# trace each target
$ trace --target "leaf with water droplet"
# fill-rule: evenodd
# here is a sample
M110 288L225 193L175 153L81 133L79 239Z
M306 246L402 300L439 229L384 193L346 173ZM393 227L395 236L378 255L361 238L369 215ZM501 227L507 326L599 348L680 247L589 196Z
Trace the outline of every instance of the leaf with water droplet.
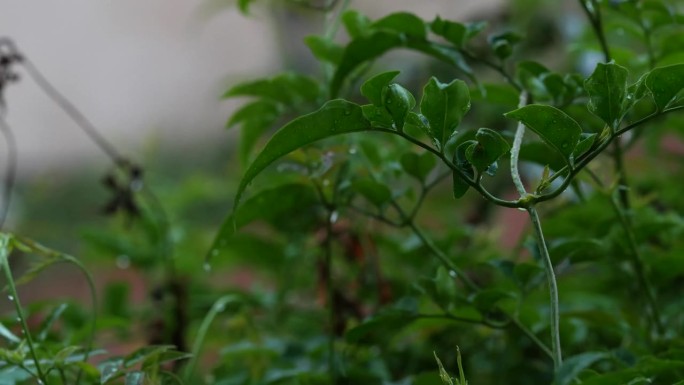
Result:
M653 69L645 80L645 85L650 92L659 111L662 111L676 101L676 96L681 93L684 88L684 64L679 64Z
M585 88L589 95L590 99L588 105L589 110L595 115L602 119L606 124L614 130L618 127L624 115L624 102L627 96L627 82L628 70L612 62L606 64L602 63L598 63L594 71L585 82Z
M532 104L504 114L507 117L520 121L533 131L545 142L564 156L567 163L572 165L572 154L579 141L582 131L581 126L571 117L564 112L552 106Z
M399 84L394 83L387 86L382 94L382 98L386 109L390 114L398 131L403 131L404 124L410 111L414 108L416 103L415 99L411 93Z

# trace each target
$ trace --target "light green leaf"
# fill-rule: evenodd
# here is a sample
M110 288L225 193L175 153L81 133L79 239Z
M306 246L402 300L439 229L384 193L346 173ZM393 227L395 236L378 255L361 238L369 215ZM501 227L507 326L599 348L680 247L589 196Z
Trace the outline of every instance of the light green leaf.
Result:
M572 118L562 111L552 106L532 104L504 114L507 117L520 121L537 134L542 140L562 154L568 163L572 164L572 155L579 141L582 131L581 126Z
M476 139L477 143L472 144L466 148L466 158L480 173L486 170L502 156L510 150L510 146L506 140L497 132L487 128L480 128L476 134Z
M310 77L293 73L284 73L275 77L266 79L260 79L241 83L234 86L223 95L223 98L228 98L242 96L246 96L257 97L290 105L302 101L315 102L321 94L319 83Z
M458 48L462 48L465 44L467 35L467 30L465 25L460 23L444 20L437 16L430 26L431 31L437 35L442 37Z
M624 114L623 105L627 95L627 82L628 70L614 63L599 63L592 74L585 82L585 88L590 97L588 107L591 112L603 120L611 129L617 129Z
M674 102L675 97L684 89L684 63L675 65L658 68L651 71L645 81L645 85L653 96L654 100L659 111L662 111Z
M334 64L338 64L342 58L343 49L340 45L324 37L317 35L312 35L304 38L305 43L315 57L320 61L328 62Z
M449 139L455 132L463 117L470 110L470 98L468 86L462 80L455 80L447 84L442 83L433 77L424 88L420 106L422 115L428 120L432 138L442 150Z
M371 22L366 16L355 10L347 10L342 16L342 21L348 34L353 38L356 38L365 34L369 27Z
M364 117L360 106L344 100L334 100L327 103L317 111L300 117L292 121L277 131L248 168L240 183L234 203L234 211L239 205L243 192L256 176L279 158L299 148L325 138L346 133L365 131L371 129L369 121Z

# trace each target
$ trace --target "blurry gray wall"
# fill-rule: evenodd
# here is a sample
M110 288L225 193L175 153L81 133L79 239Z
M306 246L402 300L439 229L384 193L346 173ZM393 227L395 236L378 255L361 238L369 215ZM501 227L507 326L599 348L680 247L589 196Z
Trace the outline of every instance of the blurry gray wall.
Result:
M220 140L229 146L232 139L223 129L226 118L238 102L220 101L219 97L230 82L269 74L281 67L278 34L270 20L269 11L256 5L250 18L243 16L233 7L225 8L208 18L203 11L207 4L199 0L69 0L49 1L27 0L0 0L0 36L10 37L55 86L80 108L86 116L129 155L139 158L146 145L155 142L180 145ZM8 102L7 120L16 133L20 154L20 173L24 175L48 170L106 161L70 120L45 97L31 80L24 76L20 82L9 87L5 95ZM358 0L351 4L375 18L394 10L409 10L429 20L438 13L445 17L463 20L474 14L480 16L500 4L502 0ZM0 151L4 152L4 144L0 144Z

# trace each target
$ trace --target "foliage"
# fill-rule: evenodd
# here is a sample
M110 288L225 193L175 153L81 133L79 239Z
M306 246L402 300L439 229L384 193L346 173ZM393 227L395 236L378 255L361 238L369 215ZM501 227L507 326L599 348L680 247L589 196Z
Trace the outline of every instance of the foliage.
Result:
M684 274L680 187L671 181L682 175L681 152L663 151L663 141L681 138L684 106L684 16L681 5L663 0L577 1L588 22L575 45L566 41L555 55L571 54L566 66L529 60L539 54L531 42L538 38L482 23L461 23L438 16L428 21L406 11L372 20L343 1L320 7L327 20L325 33L304 40L321 67L318 77L293 71L232 86L223 96L251 99L229 118L227 126L241 128L238 157L245 171L235 185L206 188L209 177L179 189L172 186L158 198L142 180L142 169L110 151L114 168L105 182L114 195L108 206L128 228L113 220L105 230L88 229L86 253L106 254L143 272L150 283L154 306L146 316L127 304L125 287L108 286L100 316L67 302L33 307L20 303L16 284L33 279L57 262L69 262L90 273L78 259L3 232L0 259L14 311L1 323L0 384L44 383L389 384L679 384L684 376L684 346L679 285ZM148 333L144 346L130 354L99 359L106 351L93 348L108 331L126 339L132 316L146 317L157 333ZM159 202L173 202L174 213L225 200L226 191L236 191L231 210L218 230L167 213ZM394 50L413 50L426 60L409 78L381 59ZM219 288L207 280L238 269L251 273L249 288ZM21 275L9 265L12 251L33 255L37 261ZM505 219L505 215L528 221L521 238L501 236L522 224ZM243 13L259 4L255 1L238 1ZM94 310L96 288L89 276Z

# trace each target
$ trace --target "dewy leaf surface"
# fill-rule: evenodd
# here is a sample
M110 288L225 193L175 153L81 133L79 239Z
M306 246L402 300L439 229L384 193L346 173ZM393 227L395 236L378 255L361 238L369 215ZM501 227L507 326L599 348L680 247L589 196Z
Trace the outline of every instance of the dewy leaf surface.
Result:
M614 129L618 126L623 115L623 106L627 93L627 80L628 72L625 68L613 63L599 63L593 73L585 82L585 89L589 93L590 99L588 106L589 110L595 115L602 119L607 125Z
M531 104L505 114L505 116L522 122L539 136L542 140L561 153L567 161L570 161L572 154L580 139L582 131L581 126L572 118L562 111L552 106Z
M374 106L382 107L382 90L389 85L392 81L400 72L398 71L388 71L375 75L363 83L361 87L361 94L364 95Z
M234 209L238 207L244 190L255 177L276 160L294 150L322 139L336 135L367 130L371 128L369 121L364 118L361 107L356 104L339 99L328 102L319 110L295 119L276 132L246 171L240 183L234 203Z
M646 86L653 96L654 100L659 111L663 111L684 88L684 64L679 64L675 65L669 66L654 69L648 76L645 82Z
M422 115L428 120L431 134L434 140L443 148L460 123L463 117L470 110L470 98L469 89L465 82L459 80L455 80L448 84L441 83L437 79L433 77L424 88L420 106Z

